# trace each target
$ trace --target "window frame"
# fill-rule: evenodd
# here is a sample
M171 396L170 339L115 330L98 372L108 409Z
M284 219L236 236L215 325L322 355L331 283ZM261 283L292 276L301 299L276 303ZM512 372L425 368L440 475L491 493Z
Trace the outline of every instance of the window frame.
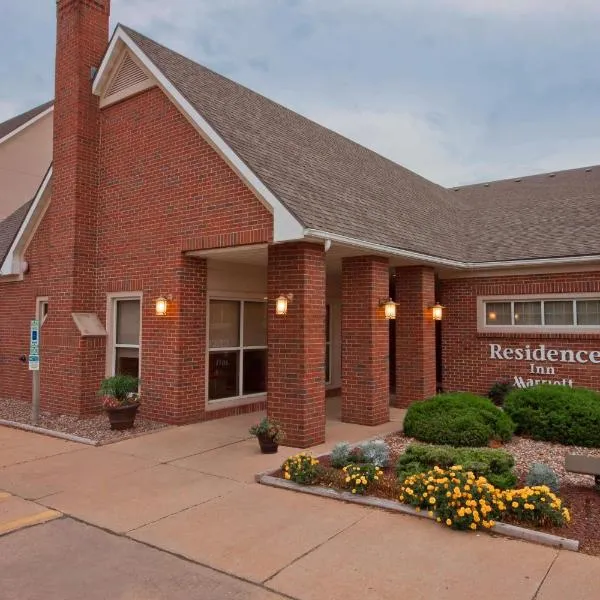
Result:
M562 293L558 294L514 295L477 296L477 329L479 333L521 333L525 334L534 333L600 333L600 324L594 325L577 325L577 301L594 300L600 301L600 293ZM545 303L554 301L571 301L573 309L573 324L565 325L546 325L545 320ZM514 311L514 305L521 302L539 302L541 306L541 325L523 325L515 324ZM486 307L487 303L511 303L511 325L502 325L488 324Z
M206 365L205 406L207 411L221 409L223 404L232 405L250 403L266 396L267 390L250 394L241 394L243 387L244 350L266 350L268 359L268 338L264 346L243 346L245 310L242 308L244 303L263 303L268 312L269 304L263 295L247 295L209 294L207 298L206 323ZM210 306L212 301L227 301L239 303L239 339L237 347L220 347L210 348ZM209 399L210 375L210 354L218 352L239 352L238 369L238 392L236 396L214 399ZM268 327L268 313L267 315L267 329Z
M114 376L116 369L115 367L117 347L122 348L134 348L138 349L138 378L141 378L142 369L143 309L143 292L115 292L107 295L107 330L108 334L106 358L106 367L105 372L107 377ZM126 301L131 300L138 301L140 305L140 314L139 341L138 345L124 344L117 344L117 303L120 301Z

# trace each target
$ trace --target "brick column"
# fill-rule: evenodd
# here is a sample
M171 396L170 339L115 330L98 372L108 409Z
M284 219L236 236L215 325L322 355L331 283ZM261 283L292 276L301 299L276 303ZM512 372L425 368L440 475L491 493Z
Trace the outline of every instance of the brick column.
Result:
M267 410L269 417L281 422L286 434L285 445L305 448L324 442L325 438L325 268L324 247L320 245L305 243L270 245L268 259L268 383ZM275 312L274 299L280 295L292 293L293 297L286 316L277 316Z
M389 326L379 301L389 296L389 273L388 260L380 257L363 256L342 259L342 323L341 327L342 345L342 421L367 425L377 425L389 421Z
M432 319L430 308L435 302L435 278L433 269L428 267L398 267L396 271L396 288L395 299L397 303L396 334L396 395L394 406L405 407L417 400L421 400L434 395L436 391L435 323Z

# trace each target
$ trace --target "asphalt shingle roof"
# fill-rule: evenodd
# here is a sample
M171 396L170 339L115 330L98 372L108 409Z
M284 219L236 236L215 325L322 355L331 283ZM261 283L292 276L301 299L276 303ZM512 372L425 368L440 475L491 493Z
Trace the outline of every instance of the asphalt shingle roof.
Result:
M366 148L198 64L131 29L121 26L152 62L209 123L244 162L305 227L433 256L468 262L484 262L600 254L600 166L446 189L418 175ZM31 203L27 203L0 223L0 265L4 259ZM0 124L0 138L51 106L49 102Z
M0 123L0 139L1 139L8 135L49 108L53 105L53 101L49 101L12 118Z
M26 216L32 201L28 201L10 215L0 222L0 266L1 266Z
M456 207L460 202L444 188L310 120L210 70L134 31L122 26L125 31L146 55L209 123L246 164L305 227L436 256L459 259L464 256L465 249Z
M468 260L475 262L591 255L600 254L600 166L595 166L485 183L463 187L452 193L468 205L465 221L468 240L467 250Z

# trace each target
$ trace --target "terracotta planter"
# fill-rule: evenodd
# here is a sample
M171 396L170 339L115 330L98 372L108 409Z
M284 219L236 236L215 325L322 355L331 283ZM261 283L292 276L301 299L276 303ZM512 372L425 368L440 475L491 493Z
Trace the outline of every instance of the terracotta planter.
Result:
M139 403L111 408L106 408L105 410L109 417L110 425L112 430L124 430L132 428L134 425L134 421L139 407Z
M278 452L278 443L274 441L271 437L263 435L258 435L257 438L259 442L260 448L262 453L267 454L272 454Z

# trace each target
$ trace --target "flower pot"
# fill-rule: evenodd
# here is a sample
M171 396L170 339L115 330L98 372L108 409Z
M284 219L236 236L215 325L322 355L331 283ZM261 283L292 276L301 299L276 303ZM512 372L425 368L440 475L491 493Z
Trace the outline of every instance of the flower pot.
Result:
M272 454L278 452L278 443L274 441L271 437L263 435L258 435L257 437L260 447L262 453L267 454Z
M106 408L105 410L108 415L111 428L111 430L125 430L133 427L136 414L140 403L110 408Z

